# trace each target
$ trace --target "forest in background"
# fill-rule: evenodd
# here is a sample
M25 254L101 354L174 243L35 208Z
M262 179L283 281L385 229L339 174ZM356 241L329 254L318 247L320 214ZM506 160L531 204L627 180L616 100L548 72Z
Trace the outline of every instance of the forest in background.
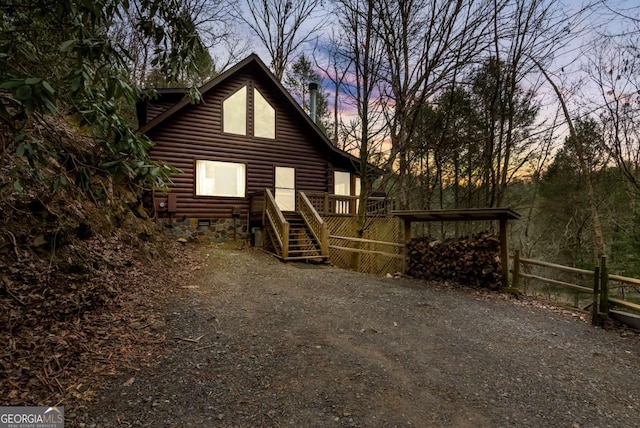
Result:
M637 123L640 104L640 7L628 1L472 0L333 0L274 0L237 2L210 0L162 0L40 1L16 0L0 5L0 111L3 159L0 199L11 204L43 185L50 193L72 187L91 200L107 199L113 184L137 193L141 188L161 187L174 170L148 161L149 140L135 133L134 105L140 96L154 96L143 88L174 86L190 87L189 97L199 99L195 88L257 48L274 73L307 110L309 81L321 82L320 125L337 146L360 156L363 171L369 161L386 168L387 176L373 183L363 179L365 194L382 189L402 208L423 209L509 206L524 215L512 228L512 244L527 256L590 269L601 254L609 256L611 272L640 277L640 241L638 204L640 148ZM57 140L48 117L62 118L95 144L95 149L75 154ZM432 225L428 233L448 236L470 233L464 226ZM10 165L8 153L20 161Z

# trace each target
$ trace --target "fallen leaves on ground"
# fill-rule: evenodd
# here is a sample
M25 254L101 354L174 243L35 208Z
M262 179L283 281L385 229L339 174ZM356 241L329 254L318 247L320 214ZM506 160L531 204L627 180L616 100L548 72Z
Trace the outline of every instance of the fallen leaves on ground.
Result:
M21 250L13 261L0 261L0 311L3 321L0 325L0 341L3 345L0 351L0 405L51 405L92 400L98 385L105 376L111 376L126 368L137 368L144 364L151 350L163 345L167 339L162 335L163 316L152 305L158 295L170 298L172 292L190 278L192 272L199 262L193 254L171 240L157 236L151 243L133 239L124 232L117 231L112 237L96 236L67 246L55 254L57 264L28 251Z

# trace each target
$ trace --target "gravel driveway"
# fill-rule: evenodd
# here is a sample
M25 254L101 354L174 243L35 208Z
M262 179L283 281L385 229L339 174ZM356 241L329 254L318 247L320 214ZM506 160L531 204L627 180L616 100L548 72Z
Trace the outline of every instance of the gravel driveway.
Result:
M161 325L168 342L149 367L124 372L97 396L86 417L86 426L223 427L293 426L300 427L640 427L640 341L634 333L623 338L620 332L595 329L568 311L545 309L539 305L485 292L405 279L379 278L320 265L284 264L257 250L237 250L228 246L208 246L195 249L208 253L208 262L194 281L172 294Z

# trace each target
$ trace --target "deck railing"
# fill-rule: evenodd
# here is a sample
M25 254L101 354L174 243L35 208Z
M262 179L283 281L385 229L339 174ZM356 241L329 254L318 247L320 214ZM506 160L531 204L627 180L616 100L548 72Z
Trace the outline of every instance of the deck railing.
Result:
M306 192L306 195L313 206L321 216L341 216L355 216L358 211L360 201L358 196L339 195L317 192ZM370 216L389 215L393 207L393 202L385 197L368 197L366 204L366 215Z
M263 222L266 226L266 221L268 221L273 230L281 251L281 257L286 259L288 257L289 247L289 224L284 217L284 216L278 207L272 194L269 189L265 189L265 200L264 198L265 205Z
M298 203L297 201L298 210L318 243L320 244L321 251L321 255L328 258L328 230L326 222L320 216L304 192L300 191L298 193Z

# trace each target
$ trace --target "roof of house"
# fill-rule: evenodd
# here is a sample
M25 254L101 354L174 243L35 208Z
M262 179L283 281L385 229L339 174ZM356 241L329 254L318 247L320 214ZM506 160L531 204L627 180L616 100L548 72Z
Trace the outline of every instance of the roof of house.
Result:
M335 155L345 158L353 164L355 169L359 171L360 159L336 147L318 126L301 107L256 54L252 54L247 57L226 71L220 74L199 88L200 94L204 95L241 70L250 66L257 66L257 68L278 90L300 117L317 136L318 138L329 151ZM147 133L155 128L177 113L191 104L189 100L185 97L174 105L138 128L137 132L142 133ZM181 90L184 94L184 89L157 89L158 93L176 94ZM370 163L369 169L377 175L381 175L385 172Z
M423 221L469 221L492 220L519 220L521 215L509 208L502 207L496 208L474 208L452 209L422 210L396 210L392 211L392 215L410 221L414 221L418 222Z

